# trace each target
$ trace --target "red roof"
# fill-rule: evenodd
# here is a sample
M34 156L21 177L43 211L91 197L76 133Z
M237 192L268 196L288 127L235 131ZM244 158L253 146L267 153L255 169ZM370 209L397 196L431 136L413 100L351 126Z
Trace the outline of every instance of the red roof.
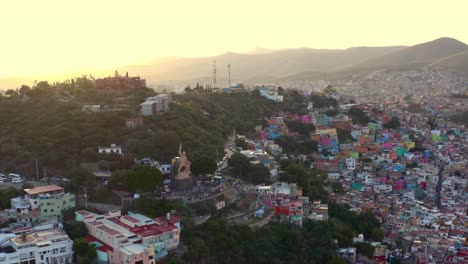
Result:
M164 233L154 227L158 226L154 224L152 225L138 227L130 229L130 231L142 237L147 237L159 235Z
M122 219L124 219L133 223L137 223L141 221L131 216L127 215L125 216L123 216Z
M106 219L124 228L128 229L132 228L132 227L121 222L118 218L114 217L110 218L108 218Z
M105 232L113 236L121 233L116 230L112 229L110 230L108 230Z
M131 228L130 231L140 236L145 237L156 236L164 233L168 233L173 231L175 227L172 225L168 225L150 224L152 225L148 225L140 227Z
M86 235L84 238L90 243L94 242L98 242L103 245L99 247L96 249L102 252L106 252L108 251L113 252L113 248L105 243L98 239L93 236L89 235Z

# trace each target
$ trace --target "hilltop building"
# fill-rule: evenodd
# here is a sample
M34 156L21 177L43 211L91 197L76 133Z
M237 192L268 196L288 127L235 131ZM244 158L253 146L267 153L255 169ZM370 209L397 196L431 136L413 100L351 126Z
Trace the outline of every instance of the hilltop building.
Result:
M141 114L144 116L150 116L156 114L156 113L167 112L170 110L170 104L172 101L172 96L168 94L159 94L159 95L151 97L146 98L144 102L140 104L141 106Z
M111 146L109 147L98 147L98 153L101 154L112 154L123 155L123 154L121 146L117 146L116 144L111 144Z
M283 102L283 97L282 95L278 95L278 92L276 91L271 90L267 88L258 88L260 95L270 100L272 100L276 102Z
M100 78L95 80L95 86L97 90L104 91L120 91L137 90L146 87L146 80L139 77L129 77L127 72L125 76L120 76L116 70L115 76L113 77Z

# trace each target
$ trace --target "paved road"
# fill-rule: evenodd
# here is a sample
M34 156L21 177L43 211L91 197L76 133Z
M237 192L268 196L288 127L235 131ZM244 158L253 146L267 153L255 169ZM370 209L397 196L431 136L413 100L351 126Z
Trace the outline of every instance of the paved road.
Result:
M16 183L14 184L10 182L3 182L5 183L0 183L0 189L5 189L11 187L13 187L17 189L21 189L24 183ZM27 182L35 186L39 186L44 185L40 182Z

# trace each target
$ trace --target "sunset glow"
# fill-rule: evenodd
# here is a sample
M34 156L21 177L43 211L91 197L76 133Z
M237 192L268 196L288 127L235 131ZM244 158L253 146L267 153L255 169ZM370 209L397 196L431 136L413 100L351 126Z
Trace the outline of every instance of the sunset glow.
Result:
M167 56L204 56L220 54L227 51L244 52L256 47L264 47L272 49L305 47L320 48L346 48L356 46L412 45L444 36L452 37L464 42L468 41L467 19L466 12L468 5L466 1L377 1L373 0L357 1L234 1L230 2L220 1L94 1L86 0L73 2L44 0L46 1L7 1L0 10L0 23L2 27L2 40L0 52L0 78L20 76L30 76L109 69L123 65L147 62L155 58Z

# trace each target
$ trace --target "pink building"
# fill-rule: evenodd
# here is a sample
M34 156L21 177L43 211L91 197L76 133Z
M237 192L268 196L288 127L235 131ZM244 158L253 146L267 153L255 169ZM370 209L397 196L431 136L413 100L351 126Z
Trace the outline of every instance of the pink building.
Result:
M300 120L302 124L311 124L312 122L311 116L307 115L302 115L304 116L301 116Z
M131 214L122 216L120 211L111 211L105 215L100 215L86 211L76 211L75 216L77 221L81 221L85 223L89 233L87 240L97 245L98 260L110 263L152 264L168 255L168 251L178 248L180 237L180 223L181 217L169 214L165 216L152 219L140 214Z

